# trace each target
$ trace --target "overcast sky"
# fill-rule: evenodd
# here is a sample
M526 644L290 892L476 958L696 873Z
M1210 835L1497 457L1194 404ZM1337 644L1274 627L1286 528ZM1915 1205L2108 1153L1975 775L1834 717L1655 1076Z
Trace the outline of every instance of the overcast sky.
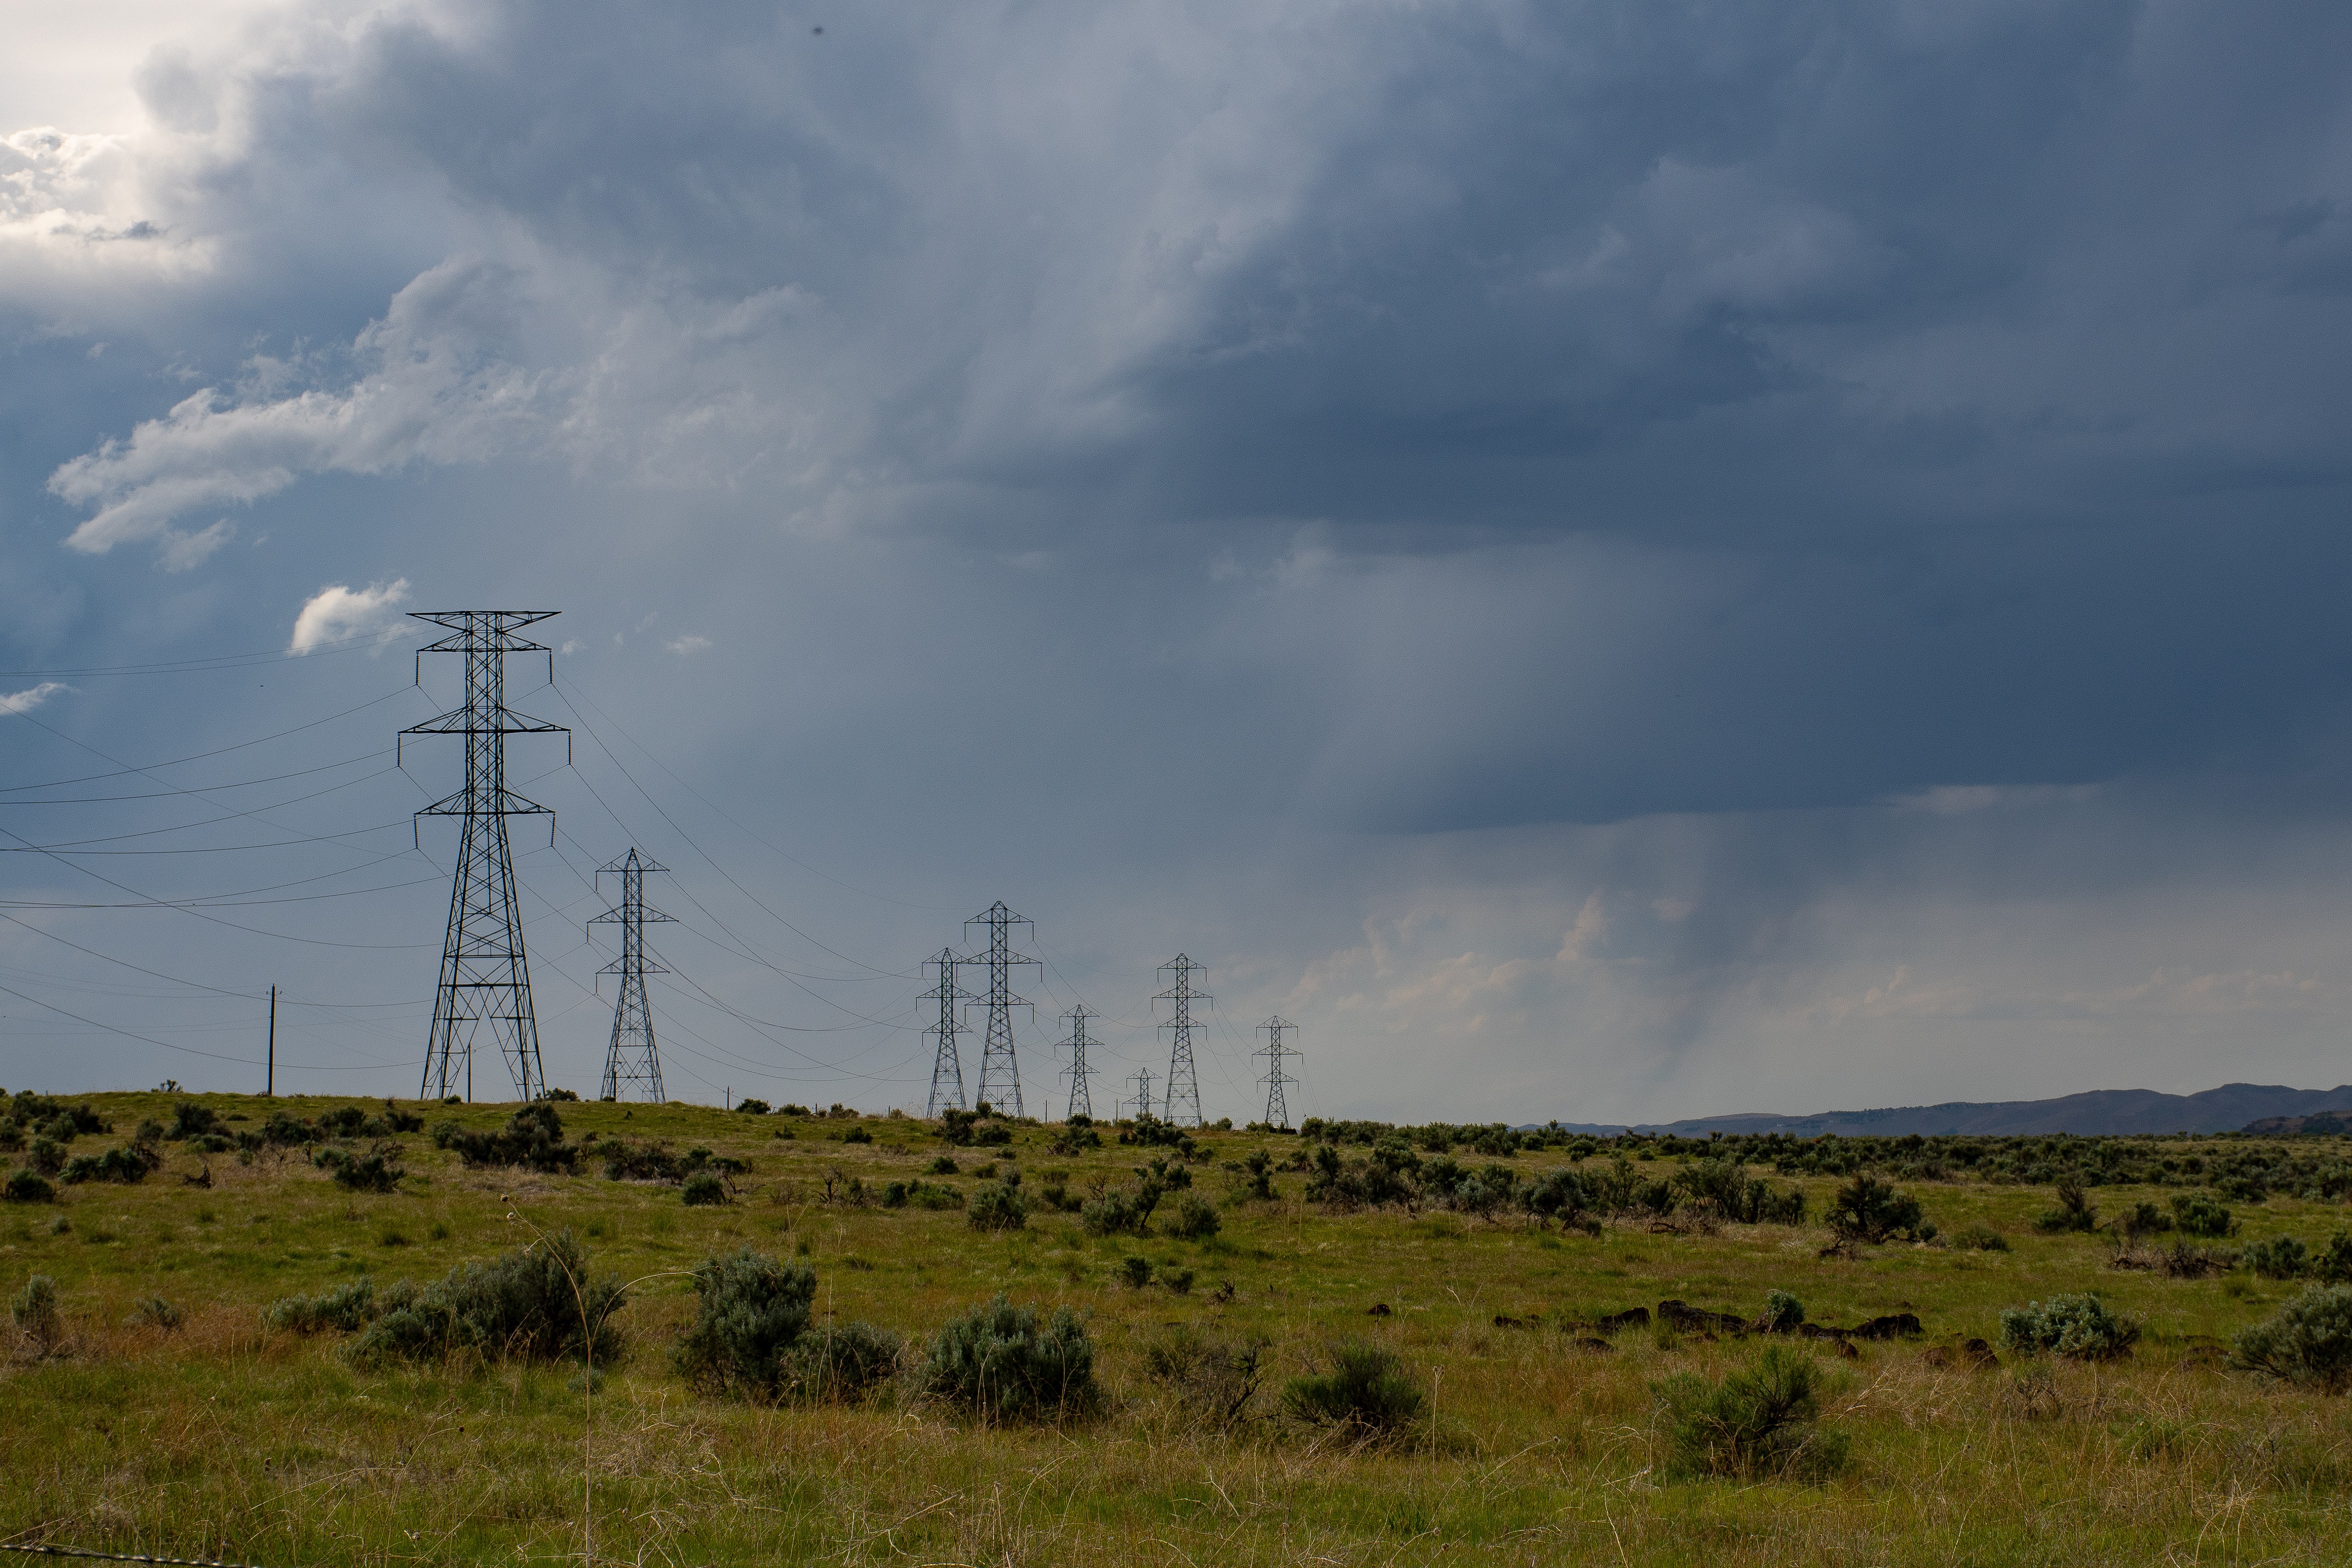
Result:
M1030 1110L1066 1103L1052 1047L1077 1000L1100 1014L1097 1108L1167 1056L1156 967L1188 952L1217 1004L1198 1047L1206 1113L1254 1115L1256 1026L1279 1012L1307 1054L1294 1113L1596 1122L2352 1077L2352 629L2342 602L2352 556L2352 10L2077 0L1171 4L25 3L0 5L0 700L1 1084L16 1087L257 1086L268 987L278 984L281 1089L415 1093L446 915L454 828L408 814L457 784L455 746L392 737L459 698L455 663L365 644L415 608L543 607L556 665L514 662L514 704L575 733L515 742L510 775L558 817L515 825L550 1078L593 1092L612 1008L593 867L635 845L665 863L655 997L672 1092L920 1106L929 1079L918 968L994 898L1036 922L1020 1042Z

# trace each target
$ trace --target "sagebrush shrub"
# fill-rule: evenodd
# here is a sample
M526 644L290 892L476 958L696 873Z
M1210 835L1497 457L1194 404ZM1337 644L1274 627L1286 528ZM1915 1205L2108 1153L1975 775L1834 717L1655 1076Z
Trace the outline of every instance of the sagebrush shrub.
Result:
M2097 1228L2097 1215L2079 1183L2071 1176L2064 1176L2055 1183L2059 1207L2044 1212L2034 1220L2035 1228L2047 1233L2088 1232Z
M484 1262L466 1262L422 1291L404 1284L388 1292L383 1309L352 1346L353 1359L362 1364L468 1354L490 1361L583 1359L608 1363L617 1358L623 1342L611 1319L625 1302L625 1289L616 1281L589 1275L587 1253L568 1229L532 1246Z
M387 1193L394 1191L405 1173L399 1163L398 1146L378 1144L363 1155L335 1148L321 1149L315 1163L330 1171L336 1185L348 1190Z
M2000 1314L1999 1343L2002 1348L2027 1353L2046 1352L2072 1359L2100 1360L2126 1355L2142 1333L2138 1322L2111 1312L2093 1294L2054 1296L2046 1302L2034 1301L2022 1308L2005 1309Z
M889 1330L860 1321L809 1329L785 1359L783 1391L793 1397L818 1402L856 1403L886 1383L898 1372L904 1356L904 1340Z
M1086 1233L1095 1236L1108 1236L1123 1234L1148 1235L1149 1211L1140 1207L1130 1188L1120 1187L1108 1190L1097 1197L1086 1201L1081 1209L1081 1225Z
M1182 1239L1199 1240L1215 1235L1221 1228L1221 1219L1213 1205L1196 1194L1186 1192L1180 1195L1174 1203L1168 1225L1171 1234Z
M0 1197L10 1202L30 1203L53 1201L55 1197L55 1188L45 1176L28 1168L20 1167L11 1172L4 1188L0 1188Z
M2313 1277L2325 1283L2336 1284L2352 1284L2352 1234L2340 1230L2333 1234L2326 1244L2313 1259L2310 1271Z
M76 1155L66 1161L60 1173L61 1179L68 1185L95 1181L138 1184L163 1163L161 1155L149 1143L135 1142L106 1150L103 1154Z
M1982 1224L1972 1224L1953 1234L1950 1239L1951 1244L1965 1249L1990 1251L2007 1251L2011 1249L2006 1238L2000 1231Z
M2286 1381L2340 1394L2352 1385L2352 1287L2312 1285L2272 1318L2241 1332L2233 1345L2232 1364Z
M787 1382L786 1360L809 1324L817 1276L808 1265L780 1260L747 1248L730 1256L708 1258L692 1271L699 1302L696 1322L682 1334L672 1352L673 1363L692 1383L718 1391L761 1396L777 1395Z
M1414 1381L1407 1375L1398 1355L1383 1347L1360 1342L1349 1342L1332 1348L1328 1371L1290 1379L1285 1385L1282 1403L1286 1415L1314 1425L1352 1427L1370 1436L1391 1436L1416 1420L1424 1403Z
M141 1299L135 1305L131 1319L136 1322L169 1331L180 1328L184 1321L184 1312L177 1305L158 1295Z
M2176 1225L2185 1235L2208 1239L2226 1239L2237 1229L2238 1225L2230 1209L2213 1199L2201 1194L2179 1194L2171 1199Z
M1025 1228L1029 1209L1028 1200L1009 1182L983 1182L972 1189L967 1211L967 1224L974 1230L1002 1230Z
M724 1205L728 1199L724 1181L717 1174L699 1172L685 1179L682 1189L682 1202L688 1207Z
M455 1151L467 1166L521 1166L546 1173L572 1173L581 1155L578 1146L562 1143L562 1124L551 1103L543 1101L528 1103L515 1112L505 1128L490 1132L470 1131L454 1121L437 1124L431 1134L436 1146Z
M922 1373L925 1389L992 1420L1051 1419L1092 1409L1100 1396L1094 1375L1095 1346L1083 1327L1066 1307L1057 1307L1043 1321L1034 1307L1013 1305L1002 1295L947 1322L932 1343Z
M1824 1216L1826 1225L1843 1239L1877 1243L1896 1233L1917 1234L1923 1217L1918 1200L1863 1172L1839 1189Z
M372 1281L362 1279L314 1297L291 1297L279 1300L263 1311L265 1327L308 1335L324 1332L355 1333L381 1314Z
M1147 1375L1171 1391L1182 1406L1220 1425L1229 1425L1243 1418L1263 1379L1264 1341L1231 1342L1204 1333L1192 1325L1175 1325L1146 1343L1143 1362Z
M1717 1385L1694 1374L1676 1374L1654 1387L1667 1427L1669 1474L1684 1477L1727 1476L1812 1479L1834 1474L1844 1467L1851 1448L1846 1434L1821 1424L1822 1368L1811 1355L1785 1345L1771 1345L1749 1367L1730 1373Z
M2254 1241L2244 1249L2242 1260L2252 1271L2264 1278L2285 1281L2302 1277L2308 1269L2310 1259L2305 1244L2291 1235Z
M1768 1291L1765 1308L1759 1321L1759 1326L1768 1333L1793 1333L1806 1320L1806 1308L1800 1299L1788 1292L1775 1290Z
M63 1321L58 1306L58 1291L55 1281L49 1276L36 1274L29 1277L25 1286L11 1301L10 1309L12 1322L31 1341L37 1354L45 1356L54 1352L62 1343L64 1336Z
M1142 1289L1150 1283L1153 1270L1152 1265L1148 1259L1139 1256L1129 1256L1122 1260L1118 1269L1118 1278L1132 1289Z

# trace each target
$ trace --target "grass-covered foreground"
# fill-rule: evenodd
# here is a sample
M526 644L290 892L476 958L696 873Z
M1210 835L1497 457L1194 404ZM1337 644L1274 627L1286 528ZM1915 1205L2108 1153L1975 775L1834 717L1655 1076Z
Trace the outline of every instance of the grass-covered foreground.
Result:
M1607 1216L1593 1232L1508 1206L1484 1218L1420 1201L1339 1212L1306 1199L1313 1147L1304 1139L1208 1130L1150 1235L1088 1236L1074 1206L1131 1185L1166 1146L1055 1153L1059 1128L1012 1128L1010 1145L948 1148L938 1123L750 1114L705 1108L558 1104L562 1134L711 1153L669 1180L610 1180L595 1146L567 1175L464 1162L437 1121L503 1136L512 1108L401 1105L426 1128L273 1147L240 1159L234 1134L382 1103L202 1096L221 1121L205 1140L157 1141L159 1165L133 1183L104 1179L102 1155L183 1096L88 1098L114 1133L81 1133L59 1155L91 1158L53 1197L0 1204L0 1291L53 1280L58 1318L0 1331L0 1537L263 1564L595 1560L631 1563L2338 1563L2352 1558L2352 1414L2343 1397L2227 1366L2239 1331L2268 1319L2305 1288L2238 1267L2198 1279L2116 1268L2108 1230L2042 1233L2051 1187L1899 1179L1939 1233L1832 1254L1821 1218L1839 1180L1772 1177L1803 1188L1801 1226ZM598 1275L627 1281L619 1358L590 1382L576 1360L353 1354L362 1335L264 1324L271 1304L370 1281L380 1297L570 1229ZM906 1370L859 1401L744 1397L688 1382L671 1349L698 1318L691 1275L706 1259L754 1250L815 1270L810 1329L865 1322L907 1336ZM1076 1313L1095 1346L1098 1396L1059 1419L990 1423L950 1395L925 1392L919 1367L956 1314L999 1296ZM2126 1357L2091 1360L2001 1351L1996 1367L1958 1348L2000 1338L2000 1313L2093 1291L2141 1333ZM1749 1321L1799 1301L1812 1324L1852 1325L1908 1312L1922 1337L1849 1341L1650 1327L1595 1333L1602 1316L1672 1300ZM2293 1234L2317 1258L2345 1218L2333 1202L2232 1203L2231 1251ZM1819 1409L1741 1453L1724 1411L1797 1396ZM1353 1367L1404 1417L1383 1430L1317 1416L1345 1408ZM1524 1185L1570 1165L1598 1176L1611 1162L1548 1150L1502 1160ZM2183 1190L2098 1186L2105 1220ZM1020 1228L971 1225L1022 1172ZM1272 1198L1248 1197L1251 1152L1273 1154ZM1644 1181L1675 1173L1666 1159L1636 1164Z

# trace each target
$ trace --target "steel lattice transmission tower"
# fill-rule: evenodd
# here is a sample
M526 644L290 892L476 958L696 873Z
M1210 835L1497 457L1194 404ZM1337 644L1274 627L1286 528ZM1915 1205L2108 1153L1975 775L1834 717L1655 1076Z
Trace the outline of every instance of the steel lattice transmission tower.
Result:
M1071 1065L1065 1073L1072 1082L1066 1115L1071 1121L1083 1114L1091 1120L1092 1113L1089 1079L1097 1071L1087 1064L1087 1052L1090 1042L1087 1030L1087 1019L1094 1016L1081 1002L1063 1018L1072 1027L1069 1038L1058 1043L1056 1050L1066 1050L1070 1054Z
M1136 1088L1136 1099L1130 1103L1139 1116L1150 1116L1152 1113L1151 1086L1151 1076L1148 1068L1139 1069L1133 1081Z
M465 788L415 813L463 819L449 916L421 1094L446 1098L461 1082L470 1101L475 1043L484 1028L510 1069L516 1088L526 1101L545 1091L506 819L517 815L549 815L553 812L507 789L504 738L510 734L562 733L569 738L568 728L514 713L505 706L505 656L514 653L546 652L551 685L551 651L514 634L518 629L551 617L559 612L460 611L412 613L417 618L450 630L452 633L418 650L418 679L423 652L462 653L465 657L466 705L400 735L463 735L467 741Z
M600 975L617 975L620 982L601 1094L604 1099L616 1101L623 1097L623 1085L642 1086L643 1097L658 1103L666 1099L644 977L649 973L667 973L666 968L647 955L642 928L646 922L668 922L673 918L644 905L641 879L647 873L664 873L667 869L640 857L633 846L626 854L598 869L597 875L616 874L623 880L620 904L588 922L618 924L622 930L622 956L598 971Z
M989 974L987 996L975 998L985 1005L987 1018L976 1100L1003 1113L1009 1103L1013 1116L1024 1115L1011 1017L1013 1008L1033 1006L1010 990L1010 971L1016 967L1038 967L1038 961L1012 952L1009 931L1015 925L1034 925L1013 913L1000 899L984 913L966 922L967 936L974 924L985 926L990 938L983 962Z
M1166 1121L1174 1125L1202 1125L1193 1057L1192 1002L1212 1000L1208 994L1193 989L1191 978L1202 968L1181 953L1178 958L1160 967L1160 974L1175 973L1175 985L1152 998L1172 1001L1173 1017L1159 1027L1171 1031L1171 1069L1164 1087Z
M936 1037L938 1045L926 1117L936 1117L944 1107L967 1108L957 1040L963 1030L957 1004L977 999L957 984L956 972L960 961L951 948L943 948L936 959L925 960L925 967L936 972L938 985L917 998L939 1002L938 1021L925 1030L926 1035Z
M1286 1045L1285 1036L1297 1030L1297 1025L1275 1016L1260 1026L1259 1032L1267 1036L1268 1042L1265 1050L1256 1053L1269 1059L1269 1071L1263 1082L1268 1088L1265 1122L1268 1127L1288 1130L1289 1126L1285 1092L1285 1084L1296 1084L1300 1081L1286 1074L1283 1064L1286 1056L1296 1058L1302 1053Z

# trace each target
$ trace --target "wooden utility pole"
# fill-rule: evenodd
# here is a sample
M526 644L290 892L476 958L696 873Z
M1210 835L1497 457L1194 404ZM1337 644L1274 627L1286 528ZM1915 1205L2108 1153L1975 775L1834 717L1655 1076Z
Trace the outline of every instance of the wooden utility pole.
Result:
M270 988L269 1013L268 1037L268 1061L266 1084L266 1097L274 1097L274 1057L275 1019L278 988L274 983Z

